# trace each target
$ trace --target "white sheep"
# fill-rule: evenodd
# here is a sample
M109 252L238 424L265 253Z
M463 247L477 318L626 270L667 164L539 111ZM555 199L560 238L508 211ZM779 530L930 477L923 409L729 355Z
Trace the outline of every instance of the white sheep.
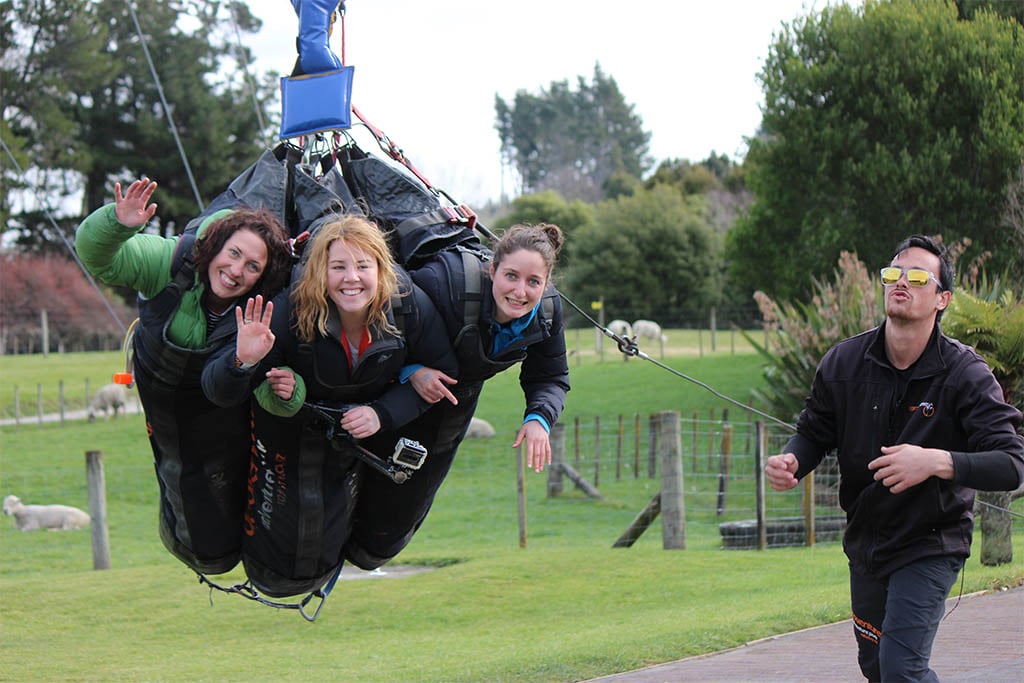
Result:
M3 508L4 515L14 515L17 528L22 531L28 531L41 529L64 530L74 530L84 528L90 524L90 516L82 510L71 506L61 505L24 505L19 498L13 495L9 495L4 499Z
M496 435L495 428L486 421L480 418L473 417L467 431L466 438L490 438Z
M127 394L125 387L119 384L112 383L104 386L97 390L92 399L89 407L88 418L90 422L94 421L96 413L100 411L104 412L104 419L109 420L110 415L107 410L112 410L115 419L119 409L126 410Z
M615 335L622 338L632 338L634 333L633 328L627 321L617 319L610 322L607 327L610 332Z
M667 335L663 334L662 329L659 324L649 320L640 319L633 322L633 331L640 339L649 339L666 343L668 339Z

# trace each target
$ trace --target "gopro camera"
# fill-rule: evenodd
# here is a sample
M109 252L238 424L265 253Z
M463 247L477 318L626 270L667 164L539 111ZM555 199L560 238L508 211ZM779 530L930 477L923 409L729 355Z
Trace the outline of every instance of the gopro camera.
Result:
M417 441L403 437L398 439L391 459L394 464L407 469L417 470L421 467L427 456L427 449Z

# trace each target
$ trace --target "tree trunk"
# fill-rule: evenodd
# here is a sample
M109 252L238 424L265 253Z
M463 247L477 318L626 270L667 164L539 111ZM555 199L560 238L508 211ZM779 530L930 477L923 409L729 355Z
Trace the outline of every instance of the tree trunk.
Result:
M1012 562L1012 529L1009 508L1011 497L1010 492L978 492L979 505L977 510L980 514L982 539L980 560L983 566L996 566Z

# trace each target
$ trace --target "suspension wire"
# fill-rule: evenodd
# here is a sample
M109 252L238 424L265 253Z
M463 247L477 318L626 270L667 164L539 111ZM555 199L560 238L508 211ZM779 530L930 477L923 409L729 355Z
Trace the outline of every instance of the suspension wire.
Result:
M126 327L112 307L105 295L79 258L77 254L64 233L57 224L50 211L45 206L40 200L40 206L44 206L43 211L54 230L60 238L89 283L98 294L105 307L119 327L123 335L128 333ZM0 143L18 174L24 178L24 171L1 136ZM37 189L33 194L38 198L39 193Z
M152 60L134 8L134 2L130 1L126 3L130 12L139 39L162 104L164 112L167 117L170 130L174 138L194 194L200 213L205 209L182 144L169 106L166 100L159 77Z
M781 426L792 432L796 431L795 425L783 421L776 417L722 394L707 384L684 374L652 358L640 350L636 343L635 339L625 339L605 328L585 312L563 293L559 292L561 298L579 313L596 328L600 330L604 335L616 341L620 351L628 356L632 355L649 361L683 379L703 388L719 398L745 410L752 412Z
M252 100L258 123L261 134L265 129L265 125L262 108L258 101L255 85L249 71L249 65L248 61L245 57L244 49L242 45L240 32L233 7L229 12L235 38L235 42L234 49L238 60L242 65L246 90Z
M1024 514L1015 511L1011 509L992 504L976 498L976 504L985 506L994 510L1001 512L1020 518L1024 519Z

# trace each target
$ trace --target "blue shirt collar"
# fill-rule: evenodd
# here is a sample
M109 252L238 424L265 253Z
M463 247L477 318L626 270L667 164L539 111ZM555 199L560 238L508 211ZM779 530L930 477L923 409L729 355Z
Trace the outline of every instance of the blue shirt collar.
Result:
M492 353L496 354L517 340L523 337L523 333L535 317L540 304L539 304L527 314L519 318L511 320L507 323L499 323L495 321L490 322L494 338L494 344Z

